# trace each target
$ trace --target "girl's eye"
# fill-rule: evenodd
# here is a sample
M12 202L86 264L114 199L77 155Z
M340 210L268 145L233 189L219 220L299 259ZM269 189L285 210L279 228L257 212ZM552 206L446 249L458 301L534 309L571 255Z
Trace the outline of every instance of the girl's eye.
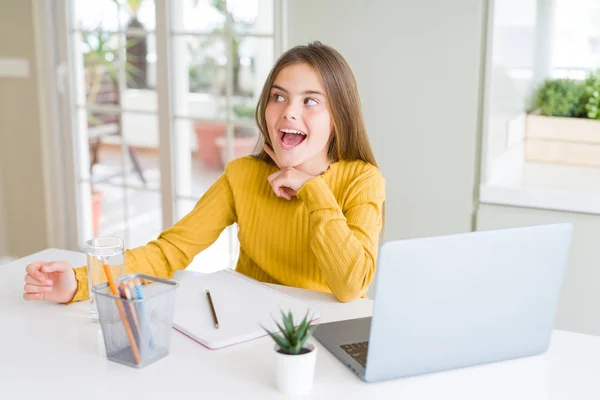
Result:
M282 96L278 94L273 94L272 97L275 102L280 102L284 100L283 96Z
M317 105L318 103L317 101L311 98L307 98L306 100L305 98L304 104L309 105Z

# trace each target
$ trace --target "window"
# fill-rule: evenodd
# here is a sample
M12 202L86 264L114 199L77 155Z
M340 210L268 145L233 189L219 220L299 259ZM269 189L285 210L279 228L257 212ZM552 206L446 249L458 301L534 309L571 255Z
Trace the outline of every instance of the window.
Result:
M583 84L583 79L600 67L600 3L594 0L518 1L492 1L489 10L485 92L483 120L482 167L480 194L480 202L581 212L600 213L600 121L587 118L564 118L539 116L535 106L536 93L546 79L567 78ZM560 101L566 101L566 96L557 96Z
M565 77L576 79L584 79L587 72L600 66L600 5L597 1L587 0L557 0L556 4L554 22L552 50L552 77L560 78Z
M156 238L161 230L171 225L191 211L197 201L223 171L226 161L253 153L258 138L253 113L263 83L277 55L283 51L281 19L283 4L281 0L71 0L55 15L68 15L61 58L70 73L70 90L63 100L75 123L69 125L76 160L74 170L79 243L92 236L115 236L123 238L127 247L142 245ZM234 266L237 252L236 226L224 231L218 241L194 260L194 265L208 271Z

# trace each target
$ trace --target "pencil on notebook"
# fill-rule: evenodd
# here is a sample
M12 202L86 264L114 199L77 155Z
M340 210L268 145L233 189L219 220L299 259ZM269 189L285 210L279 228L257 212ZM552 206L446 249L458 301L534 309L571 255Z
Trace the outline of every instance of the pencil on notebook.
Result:
M207 288L206 291L206 292L210 306L213 318L214 325L217 329L219 328L219 324L216 312L212 299L210 292Z
M124 310L122 302L118 299L115 299L116 303L119 313L124 325L132 351L135 360L138 365L142 362L138 347L136 342L131 328ZM104 270L111 291L114 296L119 297L119 293L113 279L111 270L109 264L103 264Z

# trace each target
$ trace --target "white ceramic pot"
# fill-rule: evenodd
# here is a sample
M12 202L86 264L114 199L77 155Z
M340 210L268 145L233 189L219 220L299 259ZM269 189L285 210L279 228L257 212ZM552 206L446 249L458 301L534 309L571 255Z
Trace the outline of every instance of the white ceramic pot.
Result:
M317 352L317 348L310 344L305 344L304 348L311 351L307 353L296 355L289 355L278 352L279 347L275 345L275 355L276 359L275 366L276 370L275 374L276 382L276 387L283 393L290 395L297 395L308 394L312 388L314 376Z

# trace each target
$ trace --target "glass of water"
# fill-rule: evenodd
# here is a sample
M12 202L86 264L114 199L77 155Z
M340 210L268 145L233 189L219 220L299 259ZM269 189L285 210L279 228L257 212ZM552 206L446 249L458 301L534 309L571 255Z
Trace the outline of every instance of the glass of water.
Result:
M87 252L87 259L88 281L90 301L90 319L94 322L99 322L99 318L96 301L92 288L107 282L105 271L103 266L106 264L110 267L114 279L125 275L124 256L124 250L123 241L119 238L113 238L108 237L104 238L97 238L91 239L86 242Z

